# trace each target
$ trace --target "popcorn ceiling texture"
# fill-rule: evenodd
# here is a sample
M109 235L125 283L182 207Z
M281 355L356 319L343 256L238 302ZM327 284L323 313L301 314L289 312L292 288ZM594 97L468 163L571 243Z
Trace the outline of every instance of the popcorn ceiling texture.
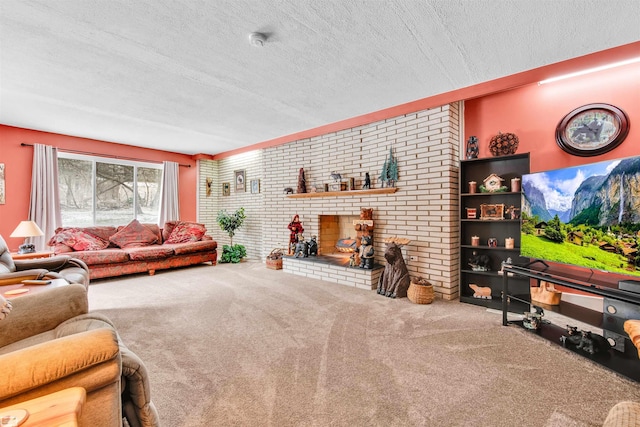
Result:
M420 275L431 282L437 295L446 299L458 298L458 166L460 145L460 104L454 103L278 146L254 151L216 161L200 160L199 217L220 245L229 244L229 238L221 232L215 220L218 209L234 210L241 206L245 207L247 220L234 238L234 243L245 244L249 258L264 260L273 248L286 247L288 240L287 225L297 213L304 225L306 237L319 234L319 215L359 215L361 208L374 208L374 242L376 263L384 264L384 238L395 236L411 239L410 243L403 247L403 255L412 276ZM355 177L357 190L362 187L365 172L369 172L373 188L381 188L378 176L390 148L398 162L399 179L396 185L398 191L392 194L305 198L287 198L283 191L285 187L296 188L299 169L304 167L308 192L312 186L332 182L331 171L341 172L343 178ZM233 183L234 170L246 170L246 193L236 193ZM260 179L261 193L252 195L249 184L252 179ZM210 198L205 196L205 177L213 178L213 190ZM222 197L222 182L231 182L231 196Z

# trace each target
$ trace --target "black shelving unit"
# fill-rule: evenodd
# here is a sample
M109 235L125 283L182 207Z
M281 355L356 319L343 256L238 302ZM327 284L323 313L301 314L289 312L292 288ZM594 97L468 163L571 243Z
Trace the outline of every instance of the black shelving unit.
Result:
M513 325L524 327L521 320L508 320L508 312L513 311L510 307L511 301L511 284L517 277L528 280L542 280L569 288L604 297L604 301L609 301L613 304L625 304L635 307L640 307L640 294L621 290L610 283L601 283L589 277L577 277L564 270L556 271L551 268L533 268L517 265L505 266L505 272L509 272L514 275L503 276L503 294L507 296L502 302L502 325ZM637 349L628 338L622 335L614 335L620 343L610 342L614 347L605 352L592 355L571 345L563 345L561 339L566 332L566 325L557 325L545 320L539 330L529 331L574 353L584 357L632 380L640 382L640 362ZM566 317L603 330L606 339L607 332L611 327L607 321L610 316L606 313L599 312L562 301L559 306L535 305L542 306L544 310L558 313ZM524 311L531 311L531 303Z
M529 259L520 257L520 223L519 214L514 220L505 212L500 219L481 219L481 205L502 204L506 207L513 206L519 210L521 206L521 191L480 192L480 187L485 179L494 173L504 180L503 184L511 191L511 179L521 177L529 172L529 153L512 155L478 159L462 160L460 164L460 197L459 201L460 211L460 301L496 309L501 309L502 285L501 264L509 258L515 263L525 263ZM521 313L527 309L526 301L530 301L529 280L521 278L515 278L510 285L514 296L526 303L514 299L509 305L509 311ZM489 271L474 271L469 265L469 261L475 254L487 255L489 259ZM474 297L474 291L469 285L471 284L484 288L491 288L491 299ZM476 208L476 218L467 218L467 208ZM469 181L476 181L477 189L475 193L469 193ZM508 238L514 238L514 248L507 248L504 241ZM472 236L479 236L479 246L472 245ZM488 242L491 237L497 240L497 246L489 246Z

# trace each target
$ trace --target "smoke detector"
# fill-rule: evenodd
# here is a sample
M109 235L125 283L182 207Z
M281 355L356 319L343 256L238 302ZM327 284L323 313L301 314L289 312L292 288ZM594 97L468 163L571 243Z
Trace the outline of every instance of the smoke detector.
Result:
M255 47L263 47L266 42L267 38L265 34L257 32L255 32L250 34L249 38L250 40L250 44Z

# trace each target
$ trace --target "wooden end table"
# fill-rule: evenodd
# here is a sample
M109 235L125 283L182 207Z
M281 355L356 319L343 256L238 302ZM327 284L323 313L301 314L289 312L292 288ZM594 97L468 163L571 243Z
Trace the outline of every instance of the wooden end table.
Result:
M0 293L6 298L12 298L44 291L63 286L69 285L69 282L64 279L47 279L51 282L48 284L27 284L19 283L7 285L0 285Z
M11 255L12 259L17 260L31 259L44 258L52 257L55 253L52 251L41 251L39 252L26 253L22 254L15 252L11 252Z
M47 426L68 427L77 427L79 424L79 419L86 397L86 392L84 388L80 387L73 387L6 407L0 409L0 420L4 421L3 417L13 417L28 415L20 422L19 418L14 418L14 423L8 418L6 425L12 425L23 427L43 427Z

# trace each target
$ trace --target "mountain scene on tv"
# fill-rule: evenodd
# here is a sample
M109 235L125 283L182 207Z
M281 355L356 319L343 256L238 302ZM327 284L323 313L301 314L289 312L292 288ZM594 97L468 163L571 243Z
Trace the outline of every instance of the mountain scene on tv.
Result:
M522 206L521 255L527 257L575 265L597 270L640 276L640 254L638 246L640 242L640 157L633 157L526 175L522 176Z

